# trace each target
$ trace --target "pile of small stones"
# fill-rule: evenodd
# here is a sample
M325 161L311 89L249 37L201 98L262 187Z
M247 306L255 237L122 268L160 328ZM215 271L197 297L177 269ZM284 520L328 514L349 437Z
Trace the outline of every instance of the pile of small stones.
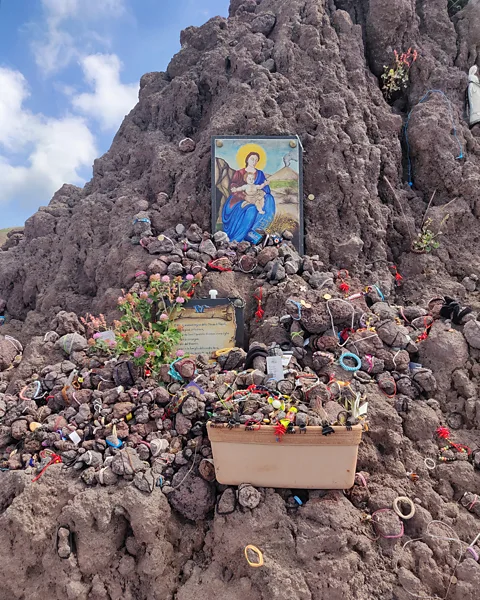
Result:
M35 477L52 461L52 453L60 456L63 464L79 472L85 484L111 486L127 480L146 493L160 485L175 508L191 520L204 516L214 505L217 493L212 453L206 430L207 421L231 422L245 423L250 420L269 422L273 412L266 395L251 393L242 408L223 400L236 391L255 386L274 390L276 384L267 373L267 356L289 352L291 357L285 377L295 383L297 425L338 424L339 404L346 384L355 394L365 397L372 382L393 399L399 412L408 410L408 404L418 398L428 399L430 406L437 404L432 398L437 386L432 371L413 361L439 314L441 299L426 309L418 306L400 307L388 305L379 286L371 286L353 298L340 291L337 273L318 270L324 267L313 257L300 257L283 232L283 241L268 239L264 248L245 243L230 243L223 231L211 236L193 225L186 229L181 225L157 238L147 235L151 230L136 231L137 241L157 257L150 266L149 272L175 276L187 273L207 272L214 260L222 259L222 268L255 272L256 277L279 281L291 274L299 273L308 284L284 301L283 314L265 318L265 322L274 321L277 340L268 345L253 341L248 354L238 347L214 360L206 355L188 357L174 364L181 381L172 377L166 364L156 382L135 368L129 356L114 359L96 354L88 343L83 326L73 313L59 313L42 344L63 354L63 359L20 381L12 376L23 355L21 346L14 338L0 337L0 466L4 469L25 469ZM262 494L247 485L237 496L241 506L252 507ZM347 350L360 360L356 370L348 370L338 362ZM469 343L476 344L475 314L464 317L471 330ZM148 286L148 276L140 275L131 289L138 292ZM350 292L365 289L359 281L349 280ZM149 227L148 217L138 213L139 224ZM221 499L226 506L229 492L218 486L227 496ZM277 411L275 419L285 416Z

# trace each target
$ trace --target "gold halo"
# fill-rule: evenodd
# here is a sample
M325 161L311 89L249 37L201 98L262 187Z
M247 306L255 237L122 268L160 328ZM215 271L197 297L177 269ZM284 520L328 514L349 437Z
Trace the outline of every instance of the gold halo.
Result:
M259 161L255 167L260 170L264 170L267 162L267 155L265 150L260 145L253 143L249 143L240 147L237 153L236 157L237 163L239 168L245 168L245 161L247 156L252 152L256 152L260 157Z

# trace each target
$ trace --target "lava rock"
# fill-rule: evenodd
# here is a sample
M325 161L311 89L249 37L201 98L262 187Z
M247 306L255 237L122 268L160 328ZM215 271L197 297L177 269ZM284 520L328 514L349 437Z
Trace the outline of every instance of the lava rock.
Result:
M205 519L210 511L215 507L215 489L213 485L193 473L188 474L189 467L182 467L174 476L172 482L174 489L168 495L168 500L171 506L184 517L192 521L199 521Z
M480 322L476 320L470 320L464 325L463 329L463 333L468 343L471 347L476 349L480 349Z
M216 478L214 465L211 461L207 459L203 459L199 465L199 473L201 477L205 480L209 482L213 482Z
M243 486L239 487L238 496L238 500L241 506L245 508L254 509L260 504L262 497L261 493L257 489L252 486L248 485Z
M179 150L185 153L192 152L194 151L196 147L196 143L190 138L183 138L179 143Z
M227 488L223 493L219 499L217 506L217 513L220 515L225 515L233 513L236 507L237 502L235 490L231 488Z
M265 12L258 15L253 21L251 25L253 33L261 33L266 36L270 34L275 26L276 22L276 18L275 14L269 12Z
M56 345L63 350L66 355L70 355L73 351L82 351L88 349L88 343L86 338L77 333L70 333L63 336L58 340Z
M187 418L180 412L176 415L175 422L175 426L176 430L179 435L187 435L191 428L192 428L192 424L191 420Z

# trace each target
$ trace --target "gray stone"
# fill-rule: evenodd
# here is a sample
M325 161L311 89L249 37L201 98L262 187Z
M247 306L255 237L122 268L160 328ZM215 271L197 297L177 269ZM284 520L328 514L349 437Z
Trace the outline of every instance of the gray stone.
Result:
M181 409L181 411L185 416L190 417L196 413L198 409L198 402L194 397L190 396L183 402Z
M165 439L155 439L150 442L150 449L153 457L157 457L168 449L169 445L168 441Z
M133 483L140 491L148 493L152 493L155 486L155 482L153 474L151 469L147 469L143 472L139 472L134 475Z
M252 24L252 33L261 33L266 36L270 34L275 26L276 22L276 18L275 14L268 12L259 14L253 21Z
M138 455L134 449L129 448L120 451L117 455L114 456L110 466L114 473L120 476L132 476L137 472L145 470L147 468L139 458Z
M185 138L180 141L178 146L179 146L180 151L187 153L188 152L192 152L194 151L196 147L196 143L190 138Z
M57 342L57 346L63 350L66 355L70 355L74 351L80 351L84 350L88 348L88 343L86 338L77 333L69 333L59 338Z
M175 228L175 232L179 235L181 235L185 233L186 229L184 225L182 224L177 224Z
M260 503L262 498L261 493L257 489L252 486L248 485L244 485L239 487L238 496L238 500L241 506L245 508L253 509L257 507Z
M150 275L153 274L157 274L164 275L167 273L168 265L160 259L156 259L150 263L147 269L147 271Z
M190 419L187 419L181 412L176 415L175 420L175 426L176 430L179 435L187 435L192 427L192 423Z
M169 264L167 271L169 275L174 276L182 275L184 270L184 269L182 264L178 262L173 262Z
M329 273L313 272L308 281L310 286L314 289L320 289L330 287L332 287L334 284L333 276Z
M201 242L199 248L199 252L207 255L212 258L214 258L215 257L217 252L216 248L214 244L210 239L206 239Z
M235 509L236 505L236 491L232 488L227 488L223 493L220 498L217 507L217 511L220 515L224 514L228 514L232 513Z
M471 320L465 324L463 329L463 333L468 343L471 347L476 349L480 349L480 322L475 320Z
M470 292L474 292L476 288L476 281L471 279L470 277L465 277L461 282L465 289Z
M213 236L213 238L214 242L218 244L223 243L227 243L229 242L229 238L226 232L222 231L217 231Z
M190 242L196 243L200 243L201 242L203 238L202 234L202 230L196 223L192 223L187 230L186 234L187 238Z
M44 343L55 343L59 338L60 337L58 333L54 331L50 331L46 333L44 337Z

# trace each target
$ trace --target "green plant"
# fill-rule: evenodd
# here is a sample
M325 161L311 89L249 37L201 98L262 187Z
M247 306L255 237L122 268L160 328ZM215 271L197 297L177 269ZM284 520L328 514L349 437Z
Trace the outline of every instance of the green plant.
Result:
M439 226L439 231L435 233L430 229L432 222L430 218L426 219L422 226L422 230L412 244L412 249L417 252L423 252L428 253L440 246L440 242L436 239L443 233L440 229L450 216L446 215L442 220Z
M111 355L131 357L135 365L149 370L154 376L158 375L161 366L173 359L173 352L181 339L181 326L175 323L183 309L183 305L193 294L195 288L201 279L201 275L188 275L184 281L181 276L173 279L166 275L162 277L157 274L151 276L148 288L141 292L129 292L118 298L118 307L123 314L119 320L114 321L111 336L105 336L101 333L107 331L107 324L102 314L98 318L88 315L82 321L91 335L89 343L93 350ZM182 352L178 351L176 356L182 356Z
M396 49L394 52L394 63L393 67L384 66L384 72L381 76L383 83L382 90L386 99L389 100L395 92L399 91L407 87L409 79L409 74L411 67L418 57L417 51L410 48L406 52L399 54Z

